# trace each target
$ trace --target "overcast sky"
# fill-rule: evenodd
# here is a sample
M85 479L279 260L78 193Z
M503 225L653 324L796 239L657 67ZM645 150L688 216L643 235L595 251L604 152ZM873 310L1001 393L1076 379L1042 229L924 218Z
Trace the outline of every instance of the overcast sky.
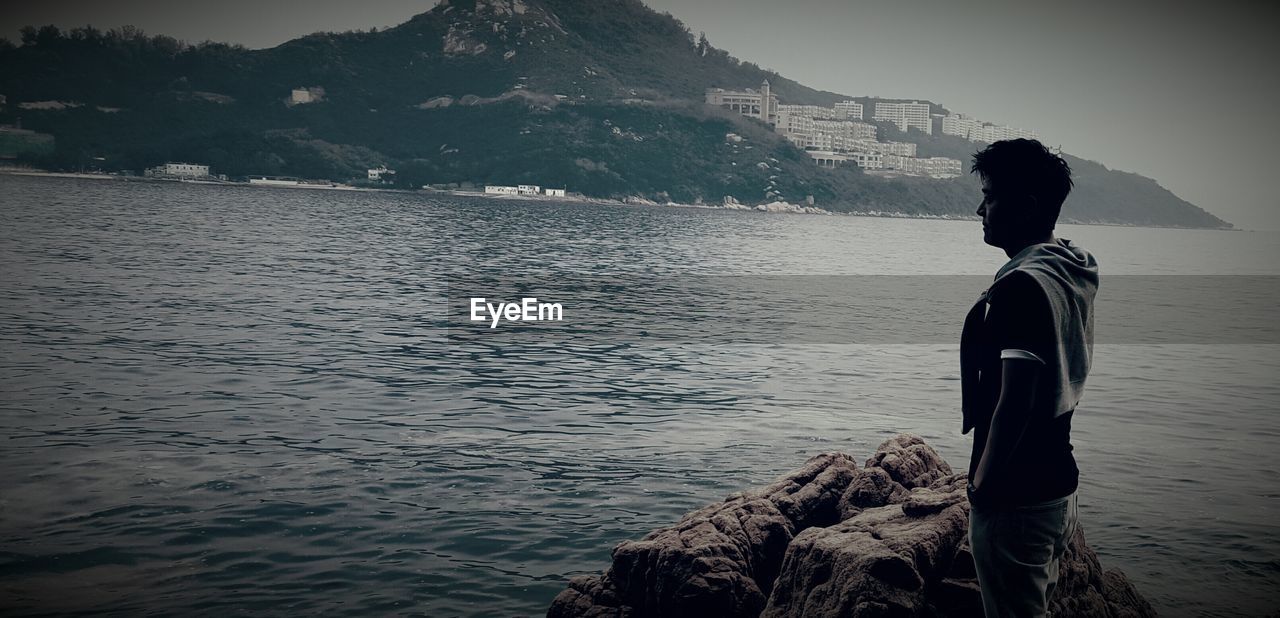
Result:
M1280 2L1188 2L1181 0L1076 0L1051 3L1034 0L876 0L646 0L650 7L673 14L696 32L705 31L713 45L810 86L852 95L927 99L987 121L1035 129L1046 143L1114 168L1148 175L1180 196L1246 229L1280 229L1280 200L1276 180L1280 130L1275 103L1280 100ZM216 3L165 0L0 2L0 35L15 41L22 24L93 25L103 29L128 24L194 42L209 39L266 48L313 31L393 26L435 5L433 0L222 0Z

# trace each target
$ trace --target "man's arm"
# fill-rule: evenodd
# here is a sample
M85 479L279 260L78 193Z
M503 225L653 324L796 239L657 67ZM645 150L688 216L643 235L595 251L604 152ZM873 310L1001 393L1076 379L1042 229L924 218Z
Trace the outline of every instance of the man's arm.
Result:
M986 480L996 474L1006 463L1020 441L1029 422L1042 363L1034 359L1020 358L1006 358L1002 361L1001 390L989 429L986 443L973 479L974 492L980 491Z

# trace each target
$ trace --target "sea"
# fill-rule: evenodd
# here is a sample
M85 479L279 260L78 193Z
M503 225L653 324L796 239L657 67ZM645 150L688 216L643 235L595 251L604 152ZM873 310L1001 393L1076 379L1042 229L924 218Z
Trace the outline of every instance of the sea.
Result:
M777 214L686 208L478 198L425 193L314 190L4 175L0 177L0 606L2 614L540 616L572 576L604 572L613 548L737 491L764 485L822 451L844 451L862 460L897 432L920 434L958 470L967 468L971 437L960 434L958 338L966 304L928 290L959 289L970 302L1008 258L982 242L976 221ZM1280 609L1280 347L1270 303L1280 271L1280 233L1063 225L1056 231L1097 256L1112 307L1151 319L1102 335L1109 318L1099 309L1093 371L1073 423L1082 526L1105 568L1120 568L1164 616L1269 615ZM521 291L563 304L562 322L473 323L456 306L486 290L532 281ZM831 297L831 280L862 289L914 289L886 313ZM1139 290L1154 280L1164 291L1229 280L1199 314ZM1141 330L1182 315L1198 315L1204 329L1179 335ZM1264 316L1232 313L1242 285L1263 298ZM756 317L775 303L791 320L784 336ZM819 325L806 319L795 303L827 308Z

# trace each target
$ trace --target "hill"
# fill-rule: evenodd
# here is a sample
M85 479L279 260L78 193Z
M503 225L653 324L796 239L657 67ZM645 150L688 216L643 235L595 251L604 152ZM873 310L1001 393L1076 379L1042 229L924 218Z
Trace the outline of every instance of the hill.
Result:
M63 32L50 26L24 29L21 45L0 44L0 121L54 136L56 145L20 155L33 163L59 169L139 170L168 160L201 162L229 176L281 175L342 180L363 177L366 169L384 164L399 170L396 183L409 188L430 184L537 183L604 197L642 196L660 200L720 202L726 195L751 204L778 199L799 202L812 195L817 205L832 210L967 215L975 209L976 182L968 177L946 181L866 176L856 168L824 170L763 123L702 104L705 87L753 88L767 78L783 103L830 105L849 96L813 89L733 57L690 31L674 17L652 11L637 0L450 0L398 26L381 31L312 34L263 51L209 42L193 45L127 28L104 33L88 27ZM1227 224L1146 180L1082 161L1080 190L1064 207L1064 217L1084 221L1214 227ZM944 151L965 161L977 145L914 132L898 138L919 143L922 154ZM290 101L295 88L306 92L300 105ZM891 126L880 139L893 139Z

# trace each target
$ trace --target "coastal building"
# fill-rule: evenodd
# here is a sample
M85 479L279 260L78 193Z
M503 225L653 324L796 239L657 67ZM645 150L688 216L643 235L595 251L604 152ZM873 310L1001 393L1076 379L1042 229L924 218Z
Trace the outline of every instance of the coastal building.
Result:
M799 149L806 150L814 149L814 141L810 134L792 133L785 133L784 137Z
M806 152L815 162L817 166L832 169L843 164L847 163L850 159L847 155L830 151L811 150Z
M883 157L880 153L862 152L838 152L826 150L811 150L806 152L819 167L833 169L838 166L844 165L850 162L864 169L883 169Z
M1029 130L1007 126L988 123L960 114L951 114L942 119L942 130L944 134L959 136L971 141L991 143L997 141L1020 138L1033 139L1038 139L1038 135L1034 132Z
M900 131L907 132L909 128L914 127L927 134L932 134L932 120L928 103L913 102L907 103L876 102L873 120L893 122L898 127Z
M877 152L888 155L890 154L907 157L915 157L917 152L917 144L906 142L882 142L864 139L858 140L853 144L853 149L870 152Z
M837 145L843 142L843 138L824 132L816 132L806 137L806 149L827 152L833 152L837 150ZM839 148L839 150L845 151L847 148Z
M252 185L273 186L301 186L301 181L295 178L265 177L251 177L248 183Z
M394 176L397 172L384 166L380 166L377 168L367 169L367 180L374 182L380 182L390 180L389 176Z
M859 120L863 119L863 107L860 103L850 100L834 103L833 108L838 119L842 119L851 120L855 119Z
M814 150L827 150L839 152L875 152L865 147L867 139L855 135L825 132L819 132L812 136L808 142Z
M518 186L496 185L486 185L483 193L497 195L543 196L560 197L564 197L566 193L566 189L562 188L555 189L551 188L544 189L540 186L523 184Z
M851 163L865 170L881 170L888 168L906 175L945 178L959 176L963 170L960 160L938 157L916 159L918 148L914 142L881 142L877 140L877 126L849 118L861 118L862 106L849 99L830 108L808 105L779 105L774 130L805 151L819 167L831 169ZM927 103L877 103L875 119L892 121L905 131L909 126L931 133L932 120Z
M147 169L145 175L149 177L190 179L205 178L210 177L210 166L194 164L169 162L162 165Z
M805 135L812 134L815 129L815 117L807 115L803 111L789 110L780 110L777 115L774 127L775 132L785 135L801 134Z
M857 121L822 119L807 115L808 110L789 111L779 112L775 131L783 135L799 148L807 150L832 151L843 152L867 149L860 146L865 140L874 142L877 134L875 125Z
M974 118L969 117L963 114L950 114L943 118L941 130L943 134L958 136L966 139L970 139L970 135L982 126L982 122Z
M842 137L846 139L875 139L877 135L876 127L871 124L856 121L836 120L814 120L813 130L818 133L823 133Z
M849 100L835 103L833 107L826 107L815 105L781 104L777 106L776 112L779 116L786 114L815 119L838 120L863 120L863 106L855 101Z
M917 158L890 154L883 156L883 166L887 168L900 171L907 175L924 176L935 178L953 178L962 175L962 164L960 160L943 157Z
M880 169L884 167L882 154L873 152L851 152L848 156L860 167L864 169Z
M1038 139L1037 134L1029 130L1001 125L985 125L970 135L971 141L978 141L992 143L997 141L1022 138L1031 139Z
M777 115L786 114L813 119L838 119L838 112L834 109L815 105L781 104L777 106Z
M749 88L742 90L727 90L719 88L708 88L705 92L705 104L721 107L745 116L757 118L770 124L775 124L779 105L777 96L772 93L769 83L765 80L758 91Z

